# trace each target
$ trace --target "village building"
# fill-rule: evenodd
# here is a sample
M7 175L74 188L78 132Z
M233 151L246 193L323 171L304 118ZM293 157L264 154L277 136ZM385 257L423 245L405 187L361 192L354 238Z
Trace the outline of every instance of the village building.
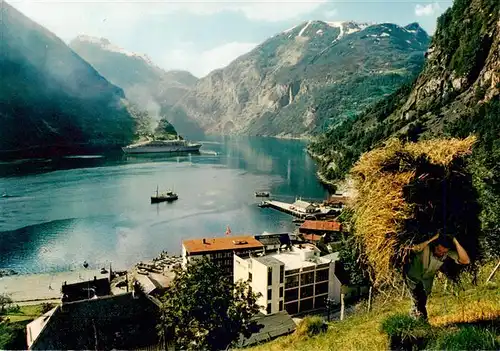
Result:
M28 350L85 350L162 349L157 333L156 326L159 321L159 301L141 293L130 292L122 294L70 302L61 304L30 323L26 326Z
M299 199L294 202L290 207L292 209L301 213L313 214L319 212L320 212L319 208L311 203Z
M235 254L241 257L247 257L252 253L262 252L264 249L264 245L252 236L228 236L222 237L183 240L182 244L182 259L184 268L190 260L207 257L220 267L225 274L232 279L233 275L233 257Z
M68 284L64 282L61 288L62 299L61 299L63 303L76 301L106 296L111 294L110 277L98 278L94 275L94 279L86 281Z
M258 292L262 295L256 302L263 307L262 313L271 314L286 311L291 315L297 314L325 307L327 298L340 302L340 293L341 283L335 275L335 261L331 259L320 257L320 251L313 245L309 244L293 245L289 250L284 250L270 255L254 256L247 258L234 255L234 281L243 280L248 282L254 292Z
M314 243L324 238L325 242L337 241L341 239L342 227L342 223L335 221L328 221L306 220L299 228L299 233L303 236L304 240Z
M263 244L263 248L265 253L269 253L276 252L281 249L291 246L292 243L291 238L289 233L272 233L264 232L263 234L253 236L257 240Z

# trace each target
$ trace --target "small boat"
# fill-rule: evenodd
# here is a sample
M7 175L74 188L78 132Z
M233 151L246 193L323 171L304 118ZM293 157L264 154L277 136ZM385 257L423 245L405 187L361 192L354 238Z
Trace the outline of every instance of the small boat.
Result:
M255 196L258 197L269 197L270 193L265 191L257 191L256 193L255 191Z
M263 208L268 207L268 206L267 202L263 201L259 204L258 205L259 208Z
M151 203L155 203L166 202L164 201L170 202L178 199L178 195L172 191L171 190L161 193L159 193L158 188L157 186L156 194L154 194L151 198Z

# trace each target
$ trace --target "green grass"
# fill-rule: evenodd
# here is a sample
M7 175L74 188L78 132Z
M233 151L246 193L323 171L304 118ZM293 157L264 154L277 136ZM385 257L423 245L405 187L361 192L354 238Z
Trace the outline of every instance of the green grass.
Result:
M35 305L29 305L19 306L19 309L11 308L7 310L7 312L0 316L4 318L8 318L10 322L14 323L17 322L29 320L33 320L35 319L44 313L43 304L39 304Z
M495 340L499 341L498 331L492 326L495 320L500 320L500 289L496 283L473 285L469 282L465 282L462 290L449 284L446 289L442 281L436 281L434 286L433 293L428 303L430 329L420 329L420 336L431 338L436 344L429 343L430 349L440 349L442 344L443 340L457 340L456 345L464 345L460 340L480 331L463 331L463 328L482 325L481 330ZM372 310L368 313L366 302L362 302L355 307L355 311L343 321L335 321L329 323L327 332L311 337L303 333L295 333L255 347L251 350L268 350L273 351L296 350L389 350L389 338L382 328L382 323L397 314L404 315L408 313L410 302L407 297L402 298L400 293L385 296L379 295L375 297ZM404 327L406 321L393 319L390 325L386 324L387 330ZM478 281L484 282L485 278L491 270L491 265L487 265L480 273ZM489 349L482 344L483 349Z
M26 325L30 322L46 312L49 307L53 307L53 304L39 304L37 305L15 306L10 306L4 314L0 315L0 350L7 349L27 349L26 340Z

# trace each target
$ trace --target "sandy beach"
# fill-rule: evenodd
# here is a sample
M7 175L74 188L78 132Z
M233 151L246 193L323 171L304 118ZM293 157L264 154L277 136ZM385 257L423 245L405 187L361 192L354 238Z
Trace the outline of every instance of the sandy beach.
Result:
M105 274L101 274L99 270L79 270L75 271L21 275L15 275L0 278L0 294L6 293L12 298L14 302L22 302L23 304L40 302L48 300L60 299L61 295L60 290L64 282L73 283L93 279L95 275L98 278L107 276Z

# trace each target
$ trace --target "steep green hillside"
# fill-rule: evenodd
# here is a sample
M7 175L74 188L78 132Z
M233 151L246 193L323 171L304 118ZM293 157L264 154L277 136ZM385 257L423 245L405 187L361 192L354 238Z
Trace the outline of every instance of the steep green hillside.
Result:
M87 63L66 46L59 38L44 28L33 22L2 0L1 4L0 29L2 33L2 40L0 44L0 118L0 150L3 156L18 154L24 156L42 154L108 145L123 145L133 140L135 131L135 120L128 111L122 90L111 84L101 76Z
M403 27L388 23L372 25L349 22L334 22L308 21L274 36L250 52L238 58L225 68L213 72L198 81L195 87L173 107L167 116L182 116L195 120L207 131L213 133L234 133L256 135L305 136L322 131L331 125L361 113L367 106L392 93L402 84L415 76L421 69L429 41L428 35L416 23Z
M482 222L489 239L494 240L489 247L498 254L499 243L500 195L498 166L500 162L500 147L498 136L500 132L500 22L500 3L495 0L456 0L453 6L439 18L437 30L427 54L427 60L423 71L413 83L404 86L389 97L367 109L364 113L329 130L309 146L309 151L319 159L321 166L321 174L332 181L341 180L363 152L371 149L391 137L410 140L443 136L466 136L474 132L479 137L470 166L475 176L475 185L480 194L480 201L483 207Z

